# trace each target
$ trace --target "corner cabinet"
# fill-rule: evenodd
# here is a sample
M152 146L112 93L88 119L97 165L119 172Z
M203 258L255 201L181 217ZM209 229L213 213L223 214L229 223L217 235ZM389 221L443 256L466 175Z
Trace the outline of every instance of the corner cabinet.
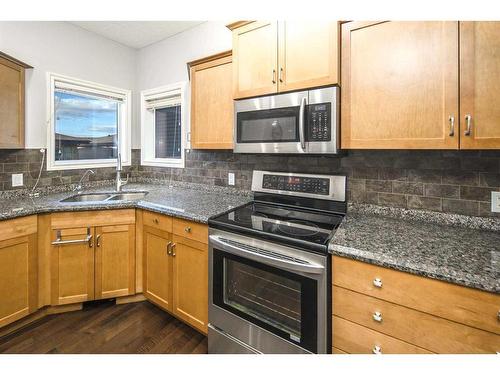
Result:
M37 216L29 216L23 218L7 220L0 223L0 327L5 326L28 315L36 310L37 306L38 284L37 279L38 275L37 270Z
M71 212L55 214L51 215L51 225L52 231L51 244L51 305L58 305L78 303L92 300L127 296L135 293L135 209L130 209L114 211L92 211L75 213Z
M337 22L318 21L313 23L305 21L290 21L276 22L258 21L250 22L244 21L227 25L233 31L233 98L236 99L327 85L339 84L339 28Z
M190 71L191 87L191 127L190 140L192 149L233 149L233 109L232 86L232 63L231 50L188 63Z
M25 106L25 70L32 67L12 57L0 52L0 148L7 148L11 149L24 148L25 142L24 136Z

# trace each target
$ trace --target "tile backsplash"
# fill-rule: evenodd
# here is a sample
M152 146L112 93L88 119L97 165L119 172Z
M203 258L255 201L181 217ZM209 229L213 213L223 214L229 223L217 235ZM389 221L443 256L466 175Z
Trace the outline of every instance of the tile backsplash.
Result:
M200 183L212 185L227 186L227 172L235 173L237 189L250 189L253 169L325 174L343 174L348 176L348 200L394 207L413 208L478 216L499 216L490 212L491 191L500 191L500 151L369 151L359 150L346 152L339 156L287 156L234 154L230 151L189 151L186 155L186 165L185 169L140 166L140 150L132 150L132 166L125 168L132 178L149 178ZM42 154L37 150L0 150L0 190L11 190L11 173L24 173L25 187L31 187L38 175ZM53 171L47 172L44 168L39 186L58 185L77 183L82 175L83 170ZM91 180L114 180L114 168L96 169L96 174L89 176Z

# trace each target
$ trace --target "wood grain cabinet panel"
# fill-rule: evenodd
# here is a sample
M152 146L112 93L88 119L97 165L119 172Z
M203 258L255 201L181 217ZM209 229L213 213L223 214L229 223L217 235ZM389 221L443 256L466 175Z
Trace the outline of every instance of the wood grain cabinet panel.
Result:
M279 46L278 89L281 92L335 84L339 84L339 27L337 22L316 20L314 22L308 21L289 21L279 22Z
M334 316L332 325L333 329L333 342L336 347L345 353L356 354L432 354L432 352L373 330L339 317Z
M500 52L500 22L460 22L460 124L461 134L460 143L462 149L500 149L500 143Z
M173 255L174 259L173 266L173 293L174 313L179 317L202 332L207 333L208 315L208 245L201 243L196 243L193 241L190 245L179 242L177 236L173 236L175 245Z
M189 63L191 80L191 145L193 149L233 149L233 103L232 80L232 62L231 51L223 53Z
M473 353L494 353L500 350L500 335L473 328L438 317L392 303L334 286L333 291L333 301L334 323L337 316L351 321L367 328L404 341L436 353L458 354ZM341 340L340 334L334 332L334 345L342 349L342 345L335 341L335 337ZM358 342L361 336L354 336L350 339Z
M278 25L276 21L259 21L246 24L233 30L233 99L276 93L278 88L277 78L278 40Z
M341 144L343 149L459 149L459 105L458 22L350 22L342 25L342 69Z
M4 326L28 315L36 309L37 301L37 277L36 254L37 250L36 233L9 239L4 239L0 241L0 327Z
M132 223L128 225L119 225L99 227L95 229L96 238L95 243L95 299L113 298L135 294L135 227Z
M25 69L31 67L11 57L0 52L0 148L23 148L25 143L24 135L25 131Z
M77 303L94 300L94 243L93 239L95 230L91 227L82 227L79 228L54 229L52 232L52 241L59 239L62 243L51 246L51 305L57 305Z
M143 293L146 298L167 311L172 312L172 265L173 259L169 254L169 247L172 243L172 234L153 227L144 226L143 235Z
M334 285L414 309L473 327L500 334L500 322L497 315L500 310L500 295L460 286L411 274L340 257L334 256L332 262L332 280ZM378 278L378 283L374 282Z

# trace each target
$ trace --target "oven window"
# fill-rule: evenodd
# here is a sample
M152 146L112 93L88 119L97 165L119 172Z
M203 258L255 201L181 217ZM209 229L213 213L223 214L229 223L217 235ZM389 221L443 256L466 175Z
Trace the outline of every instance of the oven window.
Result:
M226 259L224 269L226 282L224 288L224 303L234 308L279 329L288 334L296 341L300 341L301 335L301 283L296 281L231 260Z
M252 143L263 142L267 143L284 142L298 142L298 125L299 107L289 107L270 110L261 110L257 111L241 112L237 114L237 139L238 143Z
M213 249L213 303L218 306L280 337L312 352L317 352L317 281L301 275L216 249Z

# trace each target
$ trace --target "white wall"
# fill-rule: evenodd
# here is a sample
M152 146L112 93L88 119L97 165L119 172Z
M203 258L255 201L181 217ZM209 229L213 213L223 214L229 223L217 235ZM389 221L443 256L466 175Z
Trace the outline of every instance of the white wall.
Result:
M26 148L33 148L46 147L46 96L47 92L46 77L46 72L52 72L131 90L135 90L136 57L137 51L92 33L66 22L0 22L0 50L31 65L35 69L27 71L26 80ZM133 148L138 145L133 142Z
M232 45L232 32L226 28L225 23L221 22L209 21L188 30L139 50L137 58L136 85L137 91L135 95L138 104L140 91L182 81L188 81L187 62L231 49ZM133 139L140 140L140 131L139 124L133 133ZM135 123L140 124L140 111L135 112ZM189 110L185 115L189 124ZM189 84L188 86L188 102L189 100Z

